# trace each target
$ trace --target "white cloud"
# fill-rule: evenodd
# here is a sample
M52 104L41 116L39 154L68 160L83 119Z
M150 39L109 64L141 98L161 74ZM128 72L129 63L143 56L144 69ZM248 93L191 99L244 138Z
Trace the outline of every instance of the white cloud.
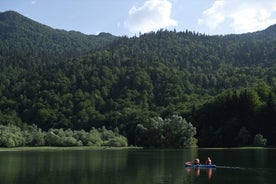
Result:
M213 31L217 29L221 26L227 26L231 28L235 33L251 32L264 29L269 26L276 23L276 0L216 0L210 8L206 10L202 13L202 18L199 19L198 22L199 25L207 26L211 30Z
M141 32L142 33L153 31L155 31L162 28L167 28L172 26L176 26L178 24L177 21L171 18L171 13L172 5L170 1L166 0L147 0L143 5L139 7L134 6L128 11L129 15L125 22L124 23L125 27L129 29L130 32L135 33Z

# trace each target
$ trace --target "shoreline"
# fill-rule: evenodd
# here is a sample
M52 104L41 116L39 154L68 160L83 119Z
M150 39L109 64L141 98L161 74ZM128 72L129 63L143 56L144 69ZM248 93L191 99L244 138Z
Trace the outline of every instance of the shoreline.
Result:
M250 146L246 147L219 147L211 148L213 147L209 148L208 147L206 148L202 147L202 148L199 147L198 149L204 150L204 149L208 150L206 149L211 150L220 150L227 149L232 150L230 149L236 150L249 149L247 150L252 149L261 149L259 150L264 149L276 149L276 147L259 147Z
M0 153L3 152L11 152L36 151L66 151L66 150L70 151L74 151L91 150L128 150L135 149L133 150L140 149L144 149L141 147L136 147L132 146L126 147L105 147L87 146L82 146L64 147L46 146L42 146L40 147L16 147L10 148L0 147Z
M70 146L65 147L51 146L45 146L31 147L26 146L22 147L11 147L13 148L0 147L0 153L3 152L7 152L34 151L67 151L65 150L72 151L92 150L131 150L148 149L159 150L160 148L148 148L132 146L124 147L112 147L104 146L100 147L94 146L74 146L70 147ZM208 150L242 150L256 149L254 150L269 149L276 149L276 147L253 147L247 146L249 147L221 147L211 148L205 147L207 148L202 147L188 148L183 148L183 150L185 149L189 149ZM172 148L161 148L162 150L170 149Z

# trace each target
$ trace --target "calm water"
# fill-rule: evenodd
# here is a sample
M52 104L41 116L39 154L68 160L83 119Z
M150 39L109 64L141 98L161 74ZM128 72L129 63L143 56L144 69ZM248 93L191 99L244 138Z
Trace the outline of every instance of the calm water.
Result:
M82 184L122 184L126 183L135 184L153 184L157 183L176 184L203 184L210 183L225 184L229 183L256 184L275 183L276 179L276 149L252 150L195 150L103 150L63 151L36 151L14 152L0 152L0 184L7 184L71 184L75 183ZM208 155L219 167L215 169L204 169L198 170L185 168L184 163L195 158L198 155L203 161Z

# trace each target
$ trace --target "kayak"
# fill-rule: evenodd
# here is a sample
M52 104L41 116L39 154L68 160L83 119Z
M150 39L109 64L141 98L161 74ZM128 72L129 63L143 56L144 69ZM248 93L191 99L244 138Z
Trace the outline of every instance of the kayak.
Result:
M185 167L189 167L200 168L216 168L216 165L214 164L193 164L190 162L186 162L185 165Z

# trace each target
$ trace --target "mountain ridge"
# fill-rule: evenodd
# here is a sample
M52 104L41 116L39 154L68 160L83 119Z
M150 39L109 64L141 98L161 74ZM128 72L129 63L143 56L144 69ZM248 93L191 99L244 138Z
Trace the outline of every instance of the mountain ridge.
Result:
M103 32L99 33L98 35L86 34L83 33L79 31L73 30L66 31L62 29L55 29L49 26L38 22L33 20L30 18L26 17L23 15L15 11L11 10L3 12L0 12L0 21L5 19L20 20L20 22L30 23L31 22L39 24L41 26L47 27L50 29L67 32L70 33L70 32L83 35L90 36L111 36L115 37L117 36L113 36L111 33ZM207 35L210 36L220 36L237 35L252 34L264 32L272 34L276 34L276 24L273 24L262 30L259 30L254 32L237 34L231 34L233 33L222 35L219 34L215 35ZM197 34L205 34L200 32ZM191 32L192 32L192 30L188 31ZM183 31L178 31L181 32ZM147 34L149 33L144 33ZM120 35L119 37L121 37Z
M43 24L25 16L15 11L11 10L3 12L0 12L0 21L3 22L1 23L6 22L10 24L13 24L13 26L17 26L15 25L20 22L21 23L23 22L26 27L25 23L26 25L27 23L29 27L31 24L31 27L34 26L48 28L54 30L56 30L71 33L84 35L89 36L113 36L112 34L103 32L99 33L98 35L86 34L80 32L75 30L72 30L66 31L62 29L56 29L49 26L45 24Z
M39 57L46 60L50 60L55 57L57 59L67 57L71 57L88 52L92 50L100 48L112 42L118 38L110 34L90 35L86 35L82 33L75 31L66 31L52 28L46 25L37 22L18 13L14 11L8 11L0 14L0 44L5 47L1 49L12 56L12 52L22 52L22 55L30 55L29 51L33 52L34 55L39 55ZM29 50L25 53L24 50ZM43 58L43 55L48 57Z

